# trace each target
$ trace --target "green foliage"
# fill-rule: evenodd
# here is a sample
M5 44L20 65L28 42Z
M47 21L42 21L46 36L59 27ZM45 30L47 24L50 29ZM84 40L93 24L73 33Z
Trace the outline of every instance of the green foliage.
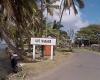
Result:
M87 27L79 29L81 30L77 32L77 37L84 38L85 38L91 41L91 43L97 43L98 42L98 38L97 34L100 33L100 25L90 25Z
M45 32L47 28L46 24L46 20L44 18L43 12L46 8L47 10L47 12L51 14L49 15L54 15L52 14L53 12L53 8L57 8L57 5L52 5L53 1L52 3L51 0L0 0L0 5L2 5L5 10L5 12L3 8L2 13L0 13L0 32L3 39L5 40L9 47L10 48L15 51L20 55L24 53L25 53L26 50L24 49L26 48L25 45L27 45L27 51L30 52L31 48L30 41L31 37L42 37L43 33L44 32ZM55 32L54 30L50 29L48 29L48 33L46 34L52 34L57 35L57 33L55 34L51 32ZM10 24L12 23L16 25L14 25ZM40 6L37 4L40 3Z
M78 11L76 7L76 4L80 9L84 8L84 0L61 0L61 3L60 7L61 11L60 20L59 22L61 23L62 18L63 14L66 9L69 10L69 15L70 13L70 8L71 6L73 10L75 14L75 16L78 12Z
M62 28L63 27L65 27L63 25L58 22L54 21L53 29L58 29L58 30Z
M3 7L3 8L0 13L0 32L2 36L3 39L5 40L9 47L17 52L20 51L22 51L18 53L23 53L25 52L24 48L24 44L25 42L28 46L28 50L29 50L31 45L30 46L30 41L31 37L41 37L44 33L45 35L45 33L49 35L49 34L53 34L57 37L58 41L60 41L64 42L67 37L67 33L59 29L64 26L59 23L55 22L53 28L50 28L46 26L46 20L44 20L43 10L44 12L45 8L49 14L52 15L53 15L53 8L55 8L59 9L59 6L55 5L51 5L54 4L52 3L58 0L0 0L0 5L4 6ZM65 9L65 7L71 8L69 7L73 6L74 11L76 10L75 6L75 2L79 2L77 3L82 5L81 7L79 4L80 8L82 8L83 4L82 0L63 0L66 1L67 5L66 6L62 5L64 6L64 11ZM16 24L14 25L10 25L10 23ZM38 3L40 3L40 4L38 7Z
M59 46L61 43L62 45L67 43L67 39L69 39L67 32L60 29L64 26L63 25L58 23L59 22L53 21L55 22L48 24L50 23L47 23L47 27L45 29L44 27L43 34L44 35L48 36L48 35L56 38L57 40L57 45ZM50 25L51 24L53 25Z

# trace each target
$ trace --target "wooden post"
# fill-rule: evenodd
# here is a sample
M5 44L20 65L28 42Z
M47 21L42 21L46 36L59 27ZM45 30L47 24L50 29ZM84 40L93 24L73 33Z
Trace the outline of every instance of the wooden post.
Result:
M35 45L33 45L33 62L35 59Z
M51 55L50 59L53 60L53 45L51 45Z

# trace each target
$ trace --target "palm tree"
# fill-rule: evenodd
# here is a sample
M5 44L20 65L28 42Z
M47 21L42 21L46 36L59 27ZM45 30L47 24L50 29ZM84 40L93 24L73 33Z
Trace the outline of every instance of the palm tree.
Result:
M9 47L15 51L20 55L19 53L23 53L22 54L25 52L24 47L24 42L26 42L29 46L29 50L30 48L30 40L32 36L36 36L32 33L34 29L35 33L36 31L36 35L42 36L41 35L43 31L43 18L44 18L43 14L43 10L46 8L48 12L52 15L53 15L52 12L53 11L52 8L56 6L52 5L53 2L57 0L55 0L50 1L52 0L0 0L0 32L4 40L5 40ZM64 2L67 1L67 2L69 1L68 5L66 6L70 7L71 7L72 4L73 6L74 11L75 9L75 0L65 0ZM39 1L41 3L41 7L39 7L37 1ZM82 2L78 2L82 0L76 0L79 4L80 3ZM9 25L12 23L14 25ZM65 8L64 6L64 11L65 9ZM63 10L62 13L63 15ZM64 4L63 5L65 6Z
M84 8L84 1L82 0L61 0L61 5L60 5L61 10L61 14L59 22L61 23L62 17L65 10L68 9L69 11L69 15L70 13L70 7L72 7L74 11L75 15L79 12L77 11L76 7L77 5L80 9L83 8ZM62 9L61 7L62 5L63 7Z
M29 40L32 34L31 33L31 29L33 28L33 24L35 24L32 22L37 20L33 19L33 16L35 16L37 11L38 11L38 7L35 0L28 0L30 1L26 0L0 0L0 22L1 26L0 27L0 31L3 37L3 38L6 42L10 48L19 53L24 53L23 46L24 48L24 42L23 38L25 37L26 38L27 36L28 42L28 43L31 41ZM11 25L9 26L8 26L11 22L16 25L13 26Z
M47 10L51 15L51 9L49 7L51 6L51 2L48 0L46 0L46 3L45 0L40 0L39 2L41 3L41 7L38 7L38 3L36 2L39 0L0 0L0 26L1 24L0 29L0 33L2 34L3 38L11 49L12 49L18 53L24 53L24 43L25 41L28 45L29 43L29 50L30 48L30 40L33 35L36 36L32 33L33 29L36 33L37 34L41 36L43 29L43 18L44 18L43 14L43 10L46 8L49 10ZM14 24L9 26L10 23L12 23ZM45 8L44 6L45 4Z

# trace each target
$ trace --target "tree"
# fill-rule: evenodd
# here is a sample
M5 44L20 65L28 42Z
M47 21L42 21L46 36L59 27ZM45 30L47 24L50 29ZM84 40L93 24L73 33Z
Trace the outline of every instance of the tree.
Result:
M30 40L32 36L37 37L42 36L43 30L44 27L42 26L44 25L43 22L44 18L43 13L44 9L47 9L48 13L52 14L51 13L51 8L49 7L55 7L51 5L53 3L49 0L0 0L0 26L1 24L0 28L0 32L2 37L6 42L9 47L20 55L23 55L21 54L25 53L24 46L24 44L28 44L29 46L28 45L28 50L31 49ZM41 6L38 6L38 4L39 2ZM9 24L13 23L12 24L12 25Z
M68 31L68 34L70 38L72 41L72 43L75 37L75 33L74 29L70 28Z
M24 53L24 42L23 38L27 36L29 39L30 37L30 33L31 35L30 31L32 27L32 23L30 23L30 21L33 22L32 18L31 18L36 11L38 9L35 1L33 0L28 1L20 0L0 0L0 5L2 6L2 10L0 16L0 22L1 26L0 27L0 31L4 40L5 40L9 47L18 53ZM13 25L8 26L11 22L16 25L13 26Z
M97 34L100 33L100 25L90 25L87 27L79 29L81 30L77 32L77 37L78 37L89 40L91 44L97 43L98 41L98 39Z
M75 15L79 12L77 11L76 7L77 5L80 9L83 8L84 8L84 1L82 0L62 0L61 3L60 7L61 11L61 14L59 22L61 23L62 18L63 14L66 9L69 10L69 15L70 13L70 7L72 7L74 11Z
M25 42L28 46L28 47L29 52L31 48L30 41L31 37L34 36L38 37L42 36L44 27L43 25L44 17L43 13L44 9L47 9L47 12L52 15L53 15L52 12L53 10L51 9L55 7L58 8L57 4L56 6L53 5L51 4L57 0L52 1L54 0L0 0L0 32L2 37L6 42L9 47L20 55L20 56L25 53L24 46ZM72 4L73 5L74 5L75 7L73 0L67 0L65 1L70 2L71 2L70 5L70 7L69 4L68 2L68 8L69 6L70 8ZM38 6L38 3L42 4L40 5L42 6ZM72 3L73 1L73 4ZM65 10L65 7L64 8ZM75 8L74 9L75 11Z

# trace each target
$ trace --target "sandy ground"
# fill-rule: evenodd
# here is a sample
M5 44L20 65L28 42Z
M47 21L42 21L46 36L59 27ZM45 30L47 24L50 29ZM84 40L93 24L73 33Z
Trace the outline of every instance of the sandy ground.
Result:
M28 80L100 80L100 55L97 54L100 54L100 52L88 51L90 50L82 49L77 49L73 54L73 55L70 59L65 62L62 62L64 63L56 68L57 69L52 70L46 74L43 75L34 79L34 77L32 77Z
M30 78L35 77L33 78L40 76L40 75L45 73L55 68L64 62L70 57L70 53L66 52L60 52L56 51L56 56L55 56L53 61L50 60L50 57L45 57L44 59L40 60L36 60L36 62L30 63L22 63L24 64L23 69L24 70L16 74L12 75L12 77L10 77L10 80L30 80Z
M100 80L100 67L99 69L100 65L100 53L92 51L91 51L84 49L76 49L75 48L74 53L63 52L61 51L56 51L56 55L52 61L51 62L50 57L44 57L46 58L39 60L41 59L36 59L36 61L35 62L27 63L21 63L23 64L22 71L21 71L16 74L12 74L11 71L9 59L6 54L3 54L6 52L2 51L0 52L1 56L0 57L0 80L6 80L3 78L9 77L9 80ZM50 77L51 76L53 77Z
M46 58L39 60L40 59L36 59L36 62L28 63L21 63L25 66L22 67L22 71L18 72L17 74L13 74L11 68L10 61L8 56L4 50L3 48L1 51L0 49L0 80L4 80L7 79L8 80L8 76L9 78L9 80L28 80L31 78L29 77L34 77L34 78L39 76L44 73L49 71L55 68L67 59L70 53L66 52L56 51L56 56L54 56L54 60L52 60L51 62L50 57L44 57Z

